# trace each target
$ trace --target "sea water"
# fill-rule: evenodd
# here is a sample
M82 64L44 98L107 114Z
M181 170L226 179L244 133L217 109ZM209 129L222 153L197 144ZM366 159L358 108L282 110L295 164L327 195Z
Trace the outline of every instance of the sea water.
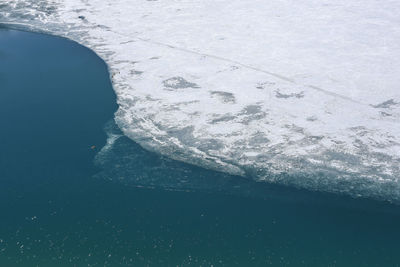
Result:
M319 193L256 182L178 162L147 151L123 135L113 121L117 106L106 65L92 51L66 39L40 34L0 29L0 118L2 123L0 137L0 266L266 266L398 266L400 261L398 241L400 237L400 210L397 205L365 199L354 199L345 196Z

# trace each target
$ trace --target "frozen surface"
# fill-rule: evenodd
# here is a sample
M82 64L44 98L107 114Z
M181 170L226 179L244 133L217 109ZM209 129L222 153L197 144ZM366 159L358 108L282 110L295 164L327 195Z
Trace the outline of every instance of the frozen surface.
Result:
M103 0L28 1L2 0L0 4L0 22L21 28L46 32L70 38L92 49L106 61L110 70L119 105L116 120L123 133L145 147L176 159L203 166L249 177L316 190L347 193L356 196L361 195L396 201L400 201L400 9L400 2L385 0L294 1L190 0L185 1Z

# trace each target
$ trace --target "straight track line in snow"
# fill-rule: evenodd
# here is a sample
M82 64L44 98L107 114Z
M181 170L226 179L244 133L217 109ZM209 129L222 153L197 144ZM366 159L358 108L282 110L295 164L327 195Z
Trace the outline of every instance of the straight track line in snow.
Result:
M169 44L142 38L138 37L133 37L113 31L114 33L119 34L125 37L129 37L144 42L166 47L188 53L215 59L227 62L238 65L242 67L266 74L277 78L293 84L299 84L294 80L285 76L259 68L246 64L231 59L209 54L203 53ZM369 105L356 100L346 96L332 92L328 90L312 85L303 85L303 86L329 95L335 97L360 105L369 106Z

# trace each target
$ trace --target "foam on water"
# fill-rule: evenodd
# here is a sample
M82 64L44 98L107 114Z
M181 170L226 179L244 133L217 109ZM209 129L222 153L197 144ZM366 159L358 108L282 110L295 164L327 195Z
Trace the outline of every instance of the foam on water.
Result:
M311 189L365 196L396 201L400 200L400 96L398 88L400 81L400 4L395 1L359 0L327 2L316 0L305 3L297 1L241 1L237 0L205 1L138 1L117 0L87 1L79 0L61 1L22 1L13 0L0 3L0 22L18 27L41 31L70 38L92 49L107 62L118 99L119 109L116 115L116 120L123 133L144 147L178 160L252 178Z

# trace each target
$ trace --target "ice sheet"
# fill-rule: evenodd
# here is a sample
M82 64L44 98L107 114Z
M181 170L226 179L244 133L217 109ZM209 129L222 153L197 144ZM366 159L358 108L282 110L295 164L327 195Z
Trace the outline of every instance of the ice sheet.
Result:
M369 196L392 200L400 200L400 15L400 2L384 0L293 1L190 0L182 1L106 0L23 1L0 1L0 22L27 29L42 31L70 38L94 50L108 64L119 105L116 120L123 133L146 148L180 160L210 168L263 180L319 190Z

